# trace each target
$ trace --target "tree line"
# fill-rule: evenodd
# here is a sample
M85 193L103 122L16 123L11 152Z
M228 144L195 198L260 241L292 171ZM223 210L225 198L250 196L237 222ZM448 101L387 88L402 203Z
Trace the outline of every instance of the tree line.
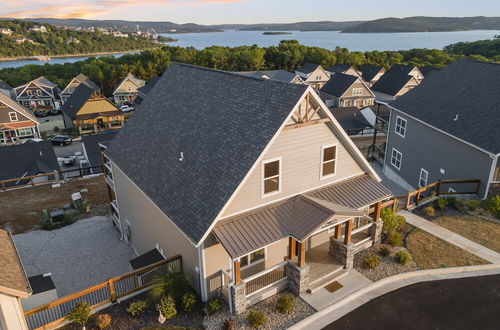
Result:
M471 54L467 56L454 54L450 51L443 51L435 49L417 49L398 51L371 51L367 52L351 51L345 48L338 48L331 50L318 47L311 47L305 46L294 40L286 40L275 46L266 47L250 46L231 47L213 46L200 50L190 47L185 48L167 45L160 48L149 49L137 54L130 54L117 58L108 56L96 58L91 58L73 63L36 65L28 65L18 68L8 68L0 71L0 78L13 86L17 86L42 75L61 86L65 86L71 79L79 73L83 73L100 86L105 94L109 96L117 85L126 74L130 72L139 78L147 80L164 72L173 61L208 67L222 70L237 71L248 71L272 69L282 69L292 72L306 62L318 63L327 68L337 63L349 63L359 68L364 64L371 64L388 68L395 64L406 64L420 66L431 66L440 68L445 66L459 58L467 57L477 60L489 61L498 60L498 54L492 57Z

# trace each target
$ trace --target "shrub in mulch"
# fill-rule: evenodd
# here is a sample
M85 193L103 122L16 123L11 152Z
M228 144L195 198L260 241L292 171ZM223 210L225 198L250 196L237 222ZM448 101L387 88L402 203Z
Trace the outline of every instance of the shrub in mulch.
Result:
M401 234L397 232L392 232L387 238L387 243L393 246L395 246L397 247L402 245L402 238Z
M247 320L251 327L256 329L261 327L267 324L268 323L268 319L266 315L263 312L255 310L251 310L253 311L250 311L247 317Z
M395 256L398 263L402 265L406 265L410 263L412 259L410 254L408 251L404 250L400 250L396 252Z
M363 265L365 268L372 269L376 268L380 263L381 261L380 257L376 255L368 255L370 256L366 256L363 260Z
M277 311L283 314L286 314L292 311L295 306L296 301L296 297L290 294L286 294L279 297L276 303L276 307Z

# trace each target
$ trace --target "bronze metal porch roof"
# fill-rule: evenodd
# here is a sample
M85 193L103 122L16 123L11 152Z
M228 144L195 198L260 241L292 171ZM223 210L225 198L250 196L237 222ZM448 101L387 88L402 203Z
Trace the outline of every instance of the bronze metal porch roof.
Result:
M291 236L300 241L304 240L327 222L341 218L366 215L358 209L389 197L393 194L375 180L367 175L358 177L337 183L305 195L299 195L293 198L266 206L237 216L222 220L213 228L213 233L229 254L231 258L237 258L287 237Z

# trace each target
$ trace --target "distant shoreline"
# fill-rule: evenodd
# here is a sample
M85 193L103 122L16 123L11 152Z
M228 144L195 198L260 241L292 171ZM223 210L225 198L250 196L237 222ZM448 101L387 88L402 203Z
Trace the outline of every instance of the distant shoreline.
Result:
M78 54L53 55L35 55L29 56L7 57L0 57L0 62L16 61L27 60L37 60L44 57L51 58L61 58L82 57L103 56L107 55L120 54L126 54L137 53L141 52L145 50L155 48L153 47L151 48L141 49L121 51L103 52L84 53Z

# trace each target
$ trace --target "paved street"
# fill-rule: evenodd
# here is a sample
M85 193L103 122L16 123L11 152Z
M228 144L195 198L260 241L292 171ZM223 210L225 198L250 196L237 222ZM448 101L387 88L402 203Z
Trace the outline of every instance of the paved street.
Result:
M379 329L383 330L392 329L497 329L500 322L499 306L500 302L500 275L492 275L476 277L442 280L438 281L424 282L404 287L381 296L365 304L324 328L328 330L369 329Z

